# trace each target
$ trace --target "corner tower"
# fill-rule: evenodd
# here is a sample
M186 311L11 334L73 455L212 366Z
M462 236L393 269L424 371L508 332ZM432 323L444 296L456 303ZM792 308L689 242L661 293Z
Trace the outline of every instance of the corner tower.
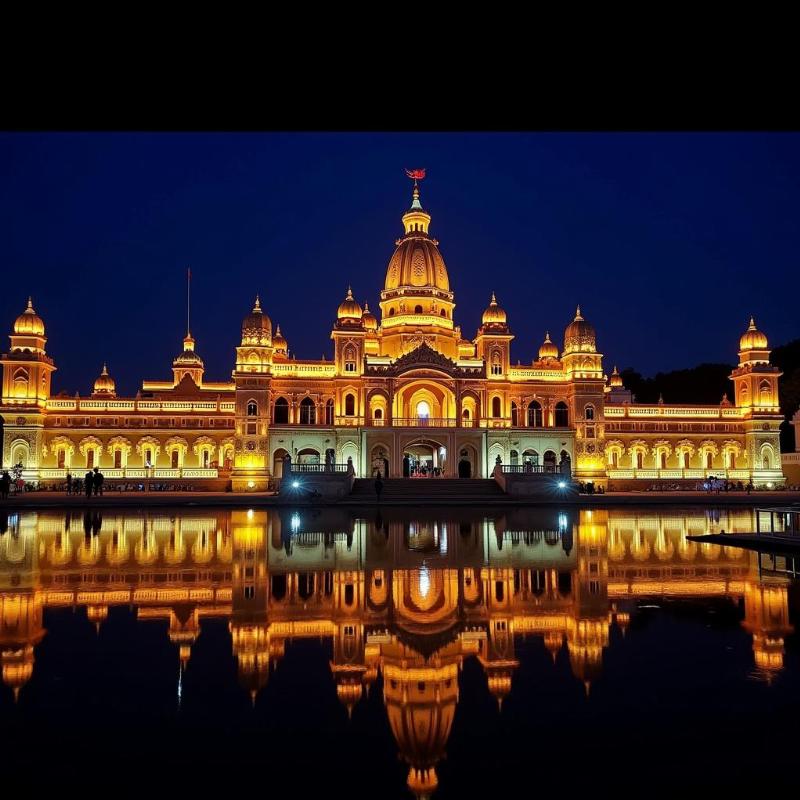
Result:
M419 187L415 179L411 207L402 217L404 235L396 241L397 247L388 264L384 288L381 293L380 307L381 311L382 354L395 358L420 346L423 342L452 359L457 359L460 333L453 322L454 296L450 288L448 272L438 247L438 241L429 236L430 215L421 207Z

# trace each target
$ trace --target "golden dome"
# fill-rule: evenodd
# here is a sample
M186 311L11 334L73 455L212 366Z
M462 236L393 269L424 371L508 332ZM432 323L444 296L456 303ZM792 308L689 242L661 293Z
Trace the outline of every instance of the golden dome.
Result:
M280 325L278 324L275 334L273 337L273 347L276 354L286 355L288 344L280 329Z
M337 317L339 321L349 324L360 324L363 313L362 308L354 298L350 287L348 287L347 295L344 301L338 306Z
M564 341L564 353L567 354L575 352L596 352L596 335L594 327L582 317L580 306L578 305L574 320L569 324L565 330Z
M558 359L559 356L558 347L550 340L549 331L546 334L545 339L539 350L538 355L540 360L551 359Z
M623 387L623 382L621 376L618 371L616 364L613 369L612 375L610 377L610 387Z
M498 305L495 295L493 291L490 303L483 313L482 322L485 325L498 325L505 326L507 322L507 316L505 310Z
M45 330L43 320L35 312L32 305L32 300L29 296L27 307L23 313L17 318L14 324L14 334L23 335L44 336Z
M751 315L749 327L740 339L740 351L759 350L766 350L768 347L768 341L766 336L757 329L753 318Z
M370 330L377 330L378 324L377 318L370 311L368 307L368 303L365 302L362 320L365 329Z
M96 394L115 395L115 382L109 374L107 370L107 365L104 363L102 371L100 375L94 382L93 393Z
M272 327L270 318L262 311L259 297L257 294L253 309L244 319L242 323L242 343L260 346L270 346L272 342Z
M450 291L448 273L443 259L434 241L418 233L412 233L400 240L398 246L389 262L385 282L385 291L403 287L432 287L446 292Z
M204 363L200 356L194 351L195 341L188 332L183 341L184 347L183 351L173 360L173 366L196 368L204 368Z

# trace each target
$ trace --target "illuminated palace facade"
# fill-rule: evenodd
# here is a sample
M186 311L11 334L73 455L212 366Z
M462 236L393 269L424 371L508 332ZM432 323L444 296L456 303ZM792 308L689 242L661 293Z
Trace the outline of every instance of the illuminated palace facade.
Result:
M224 382L206 382L204 365L189 331L172 366L172 381L144 381L136 397L118 397L105 365L89 397L50 395L55 362L46 352L45 325L30 303L14 324L10 351L2 356L3 468L22 462L28 479L49 481L98 465L108 478L190 479L219 487L230 480L234 491L265 490L271 476L281 477L285 456L297 462L352 464L358 476L370 476L388 461L390 478L404 475L404 460L438 468L448 477L489 477L496 465L549 467L568 455L576 479L620 487L656 479L693 480L712 475L766 486L783 484L779 443L778 368L770 364L767 338L752 321L739 342L739 363L732 373L734 403L724 397L718 406L633 403L616 370L607 378L594 328L579 310L565 329L561 349L547 333L535 359L525 364L511 362L512 333L506 314L493 295L474 338L465 337L454 316L455 303L448 273L415 184L411 208L402 216L403 232L389 261L379 305L380 319L347 292L333 326L334 358L315 361L292 358L279 325L275 328L258 300L244 319L232 379Z
M760 569L755 552L687 541L686 534L754 529L753 510L730 509L714 521L702 510L665 514L593 510L533 517L527 509L477 519L454 509L433 522L399 510L384 518L356 518L340 507L321 510L306 521L296 512L194 512L181 518L167 514L79 513L44 512L7 516L0 540L0 658L3 683L23 702L36 666L36 648L46 635L45 614L58 609L82 609L99 631L112 607L130 608L142 624L162 624L183 670L191 668L192 649L207 619L227 619L240 685L255 702L281 663L288 642L317 638L330 644L330 687L350 714L378 681L392 733L408 770L407 785L422 798L437 786L437 764L445 754L456 711L463 662L475 658L485 674L486 688L499 703L513 700L523 638L538 639L560 665L568 664L578 693L602 679L606 652L618 646L643 598L698 599L718 598L744 608L742 646L752 648L751 676L769 682L783 669L786 637L792 633L788 574Z

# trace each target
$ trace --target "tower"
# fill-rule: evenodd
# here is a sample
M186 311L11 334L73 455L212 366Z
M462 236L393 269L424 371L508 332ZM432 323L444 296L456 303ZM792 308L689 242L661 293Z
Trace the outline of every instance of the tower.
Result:
M481 326L478 330L475 341L477 357L484 360L486 364L486 371L488 379L502 380L507 378L510 365L510 344L514 337L508 326L506 312L498 304L494 292L488 306L483 313Z
M27 307L14 323L10 351L0 357L3 370L2 399L0 403L0 413L4 418L2 467L7 469L19 463L25 468L24 478L29 479L38 477L46 403L51 391L51 377L56 368L53 360L45 352L46 341L44 321L37 315L29 297Z
M252 310L243 320L241 343L236 349L236 365L233 375L236 399L235 413L234 464L232 475L232 488L234 492L265 491L268 487L268 433L271 403L270 392L272 356L272 330L270 318L262 310L258 295Z
M746 458L753 484L772 487L785 483L781 465L779 433L782 419L779 406L778 379L782 374L778 367L771 365L769 360L770 352L766 335L757 329L752 316L749 326L740 339L739 354L739 363L730 376L735 388L735 403L744 422Z

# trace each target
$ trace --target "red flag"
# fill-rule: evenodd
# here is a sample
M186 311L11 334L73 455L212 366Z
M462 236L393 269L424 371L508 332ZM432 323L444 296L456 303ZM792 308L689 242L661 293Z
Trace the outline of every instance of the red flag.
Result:
M408 177L412 179L418 180L425 179L426 171L425 167L420 169L415 169L411 170L407 169L405 170Z

